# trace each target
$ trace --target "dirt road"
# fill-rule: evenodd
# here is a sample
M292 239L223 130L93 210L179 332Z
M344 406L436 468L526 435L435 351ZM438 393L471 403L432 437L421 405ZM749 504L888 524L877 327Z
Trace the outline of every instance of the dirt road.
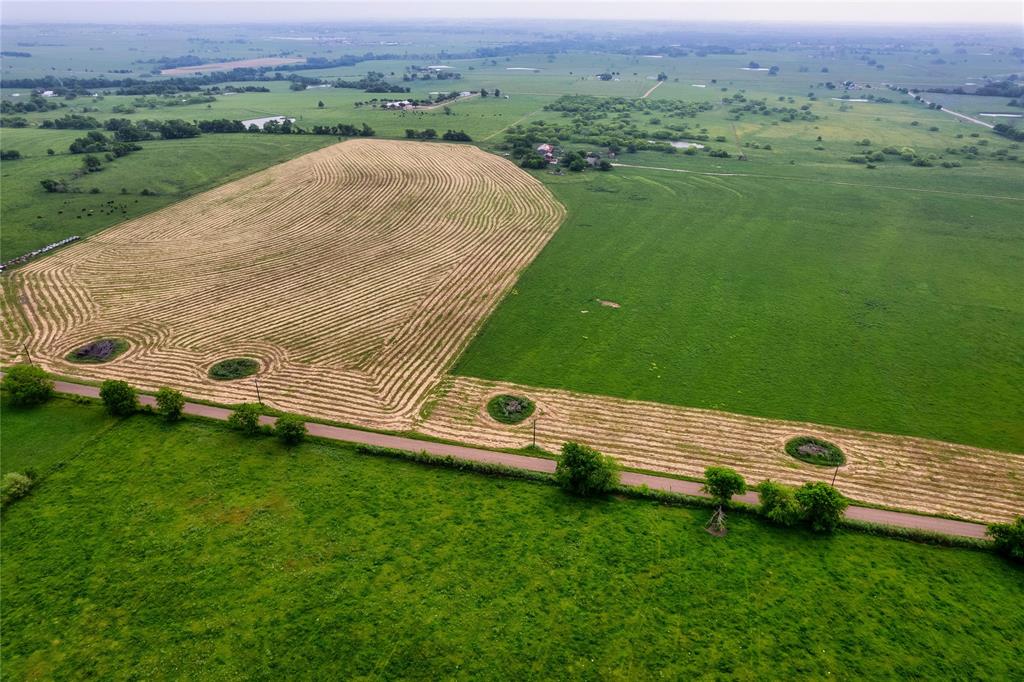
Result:
M554 473L555 462L549 459L501 452L479 448L428 441L393 435L307 422L306 426L310 435L340 441L409 451L422 452L437 456L449 456L470 461L508 466L537 472ZM984 538L986 527L981 524L907 513L881 510L867 507L850 506L845 513L848 519L972 538ZM631 486L646 486L651 489L694 496L705 496L700 483L634 472L622 472L622 483ZM195 403L185 403L185 414L226 421L231 413L228 409ZM97 398L100 390L96 387L57 380L55 389L61 393ZM742 502L757 504L758 496L752 492L735 498ZM152 396L140 396L140 401L148 406L156 403ZM276 418L263 416L260 422L272 425Z
M985 122L980 120L943 107L941 111L952 115L966 121L983 126L989 129L993 129L994 125ZM920 101L927 105L933 104L933 102L927 100L917 92L911 91L908 93L912 96L919 96L921 97Z
M652 94L660 85L666 81L660 79L656 84L646 91L641 98L646 98Z

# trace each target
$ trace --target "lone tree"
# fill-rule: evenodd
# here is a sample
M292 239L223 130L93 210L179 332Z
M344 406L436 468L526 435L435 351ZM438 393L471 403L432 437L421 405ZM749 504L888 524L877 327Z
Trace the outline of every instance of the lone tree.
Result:
M1012 523L994 524L989 525L986 534L993 539L993 543L996 550L1009 558L1018 562L1024 563L1024 516L1018 516Z
M242 432L247 435L256 435L260 430L259 418L261 411L261 405L250 403L246 403L238 406L230 416L228 422L231 427Z
M796 490L795 497L801 508L803 518L810 524L813 530L821 532L831 532L836 528L848 504L836 488L824 482L808 482Z
M720 506L728 504L734 494L741 494L746 492L746 483L743 477L733 469L726 467L713 467L705 468L705 483L702 489L709 494Z
M127 416L138 410L139 404L135 389L126 382L118 380L106 380L101 384L100 397L110 414L120 416Z
M560 486L571 493L582 496L601 495L607 493L618 484L619 476L617 465L613 459L590 447L573 442L568 442L563 445L556 468L555 477Z
M7 369L2 382L3 390L9 397L12 404L22 406L30 406L42 404L52 398L54 390L54 384L48 374L40 367L30 364L19 364Z
M801 510L795 498L794 492L791 487L770 480L766 480L759 485L760 501L759 511L762 516L775 523L786 526L794 525L801 518Z
M308 432L303 419L295 415L284 415L276 421L274 432L277 437L284 443L289 446L293 446L299 444L305 437Z
M168 387L161 387L156 394L157 411L164 419L170 422L179 420L182 416L185 400L181 392Z

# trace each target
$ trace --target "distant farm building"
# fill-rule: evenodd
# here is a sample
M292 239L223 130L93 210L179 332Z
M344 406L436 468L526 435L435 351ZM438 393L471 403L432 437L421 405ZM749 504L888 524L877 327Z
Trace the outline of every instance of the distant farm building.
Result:
M266 117L254 119L244 120L241 122L247 130L251 126L255 125L258 129L262 130L267 123L274 121L280 124L286 121L295 122L296 119L283 116L274 116L270 117Z

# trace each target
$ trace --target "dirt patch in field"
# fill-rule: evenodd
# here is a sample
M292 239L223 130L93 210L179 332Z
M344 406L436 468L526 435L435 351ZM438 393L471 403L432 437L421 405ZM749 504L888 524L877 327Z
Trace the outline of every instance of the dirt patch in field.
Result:
M271 67L305 62L305 58L255 58L253 59L211 63L185 67L179 67L161 70L161 75L175 76L192 74L201 72L227 71L239 68L248 68Z
M613 301L600 299L595 299L599 304L606 307L615 308L621 308L621 305L618 303Z

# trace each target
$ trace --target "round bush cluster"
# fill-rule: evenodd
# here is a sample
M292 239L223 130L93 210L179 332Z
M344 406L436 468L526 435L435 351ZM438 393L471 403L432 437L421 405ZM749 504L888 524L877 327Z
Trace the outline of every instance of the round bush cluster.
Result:
M103 338L91 342L73 350L64 357L70 362L92 364L108 362L120 355L129 347L128 342L122 339L112 338Z
M526 397L503 394L494 397L487 404L487 410L491 417L497 421L508 424L514 424L519 423L531 416L535 409L535 404Z
M785 446L786 452L791 456L802 461L819 466L835 467L845 464L846 460L845 455L839 447L827 441L811 436L801 436L789 440Z
M259 370L260 366L257 360L246 358L230 358L218 362L211 367L208 373L211 379L223 381L238 379L253 375Z

